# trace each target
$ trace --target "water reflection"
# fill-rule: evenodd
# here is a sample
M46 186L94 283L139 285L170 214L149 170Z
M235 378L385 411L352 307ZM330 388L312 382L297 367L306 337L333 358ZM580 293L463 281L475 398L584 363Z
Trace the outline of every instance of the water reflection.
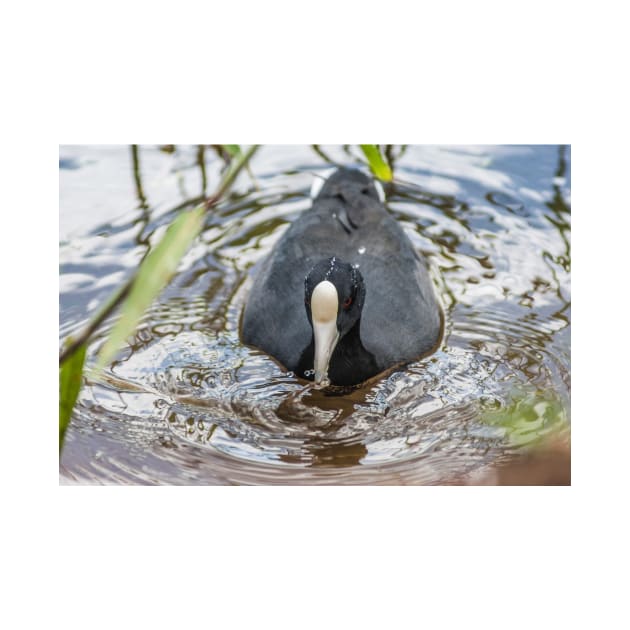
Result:
M569 149L538 147L515 151L417 147L385 147L386 157L396 165L396 182L387 188L387 204L427 260L447 315L442 347L432 356L359 389L335 395L315 389L285 372L265 354L242 346L237 334L251 269L260 262L294 216L308 208L311 175L354 155L352 146L272 149L267 170L263 162L255 165L258 190L248 180L209 216L199 242L189 251L175 279L151 309L102 384L87 383L69 433L61 467L62 478L74 481L165 483L449 483L516 452L502 432L482 422L483 410L507 405L518 388L555 400L568 409L569 387L570 260ZM174 204L147 203L142 178L143 147L132 160L136 212L127 222L96 228L110 249L85 239L85 254L62 262L62 321L73 314L71 306L101 294L69 281L78 274L97 278L132 268L145 253L155 234L181 208L194 205L200 197L186 198L187 191L200 189L204 196L209 180L225 166L213 152L196 146L159 153L165 160L180 159L174 177L185 180L185 186L172 182L181 199ZM550 164L548 174L535 182L526 179L531 162ZM89 352L94 355L112 323L106 321ZM457 195L425 187L437 177ZM130 257L121 265L121 251Z

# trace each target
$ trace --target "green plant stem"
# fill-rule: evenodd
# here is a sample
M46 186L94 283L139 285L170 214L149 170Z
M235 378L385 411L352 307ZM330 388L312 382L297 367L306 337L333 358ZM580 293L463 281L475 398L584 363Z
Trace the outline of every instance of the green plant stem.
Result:
M314 144L310 146L312 147L312 148L325 162L333 164L334 162L330 157L326 155L319 145Z
M201 144L197 146L197 163L200 169L201 175L201 186L202 194L205 195L206 191L207 184L207 180L205 164L205 145Z
M238 158L234 159L227 173L216 192L209 198L205 202L206 209L208 209L217 203L231 186L240 172L248 163L258 149L260 145L252 145L247 151Z
M148 207L147 201L143 190L140 171L140 165L138 145L132 144L131 147L133 167L134 179L136 187L136 192L140 203L140 207L144 208Z

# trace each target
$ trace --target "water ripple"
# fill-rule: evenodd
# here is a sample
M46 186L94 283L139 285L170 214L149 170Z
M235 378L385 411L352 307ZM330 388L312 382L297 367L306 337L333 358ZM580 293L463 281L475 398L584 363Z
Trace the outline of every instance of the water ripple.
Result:
M83 387L67 438L60 470L63 483L280 484L455 484L491 462L501 461L548 430L545 408L568 409L570 394L569 274L563 270L570 257L566 215L560 226L544 219L550 193L501 170L501 161L489 169L484 152L457 150L408 151L398 172L407 183L389 191L389 206L428 261L447 316L444 342L434 355L390 373L367 386L343 393L318 390L288 373L265 354L240 344L238 326L251 268L263 258L294 216L306 209L311 177L298 169L293 175L270 171L262 179L262 190L237 195L209 221L199 243L187 254L174 281L148 311L134 337L100 383L89 382ZM76 329L86 315L85 293L95 300L94 287L108 286L137 261L139 249L128 240L135 227L115 229L108 249L102 248L103 238L91 236L70 249L62 265L63 332ZM545 402L531 426L509 432L484 420L489 410L508 409L516 394ZM88 352L93 358L111 325L110 319L98 333ZM147 223L142 229L149 234L156 226Z

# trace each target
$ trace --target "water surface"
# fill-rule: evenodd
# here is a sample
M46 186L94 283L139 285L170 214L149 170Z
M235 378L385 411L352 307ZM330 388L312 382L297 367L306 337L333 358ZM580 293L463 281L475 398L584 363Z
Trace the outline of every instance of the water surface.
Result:
M100 382L85 381L69 428L60 465L61 483L224 484L228 483L417 484L465 483L490 465L510 461L521 450L548 433L568 430L570 402L570 148L554 146L444 147L422 146L392 147L397 184L386 187L386 204L427 262L445 313L445 335L438 352L344 396L331 396L294 377L262 352L241 345L237 331L252 272L295 217L310 207L310 191L315 177L330 172L331 162L354 164L361 156L348 147L262 146L228 198L208 216L202 235L185 257L174 280L144 316L140 327ZM130 275L179 210L193 206L216 186L224 163L211 148L177 146L173 152L156 146L141 147L135 161L128 146L61 146L60 151L60 338L79 330L112 290ZM487 421L489 415L521 406L527 410L526 421L510 429ZM101 328L88 348L88 362L96 355L114 321L111 317Z

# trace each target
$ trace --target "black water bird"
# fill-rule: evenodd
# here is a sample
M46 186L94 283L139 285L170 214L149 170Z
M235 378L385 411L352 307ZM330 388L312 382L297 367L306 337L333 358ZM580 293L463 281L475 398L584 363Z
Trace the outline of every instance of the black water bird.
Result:
M357 170L341 168L328 178L309 210L292 223L262 264L254 279L242 318L242 341L265 351L298 376L314 380L320 385L355 385L393 366L415 360L433 351L441 338L442 315L425 265L401 227L385 208L371 179Z

